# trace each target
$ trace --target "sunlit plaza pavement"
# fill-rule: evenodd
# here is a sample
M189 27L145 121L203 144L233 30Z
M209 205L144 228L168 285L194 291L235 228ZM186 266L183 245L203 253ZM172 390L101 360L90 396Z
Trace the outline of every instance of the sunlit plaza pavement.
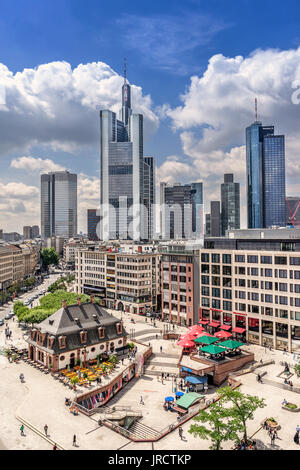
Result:
M15 416L20 416L42 432L46 423L51 439L66 449L76 449L72 445L73 434L77 435L78 449L124 449L128 450L157 449L176 449L180 450L209 449L210 442L195 438L187 432L193 420L183 424L183 440L179 436L177 429L164 438L154 443L135 443L106 427L98 425L99 414L95 414L90 418L81 414L74 416L64 404L65 397L71 397L74 393L52 378L50 374L46 375L21 361L17 364L10 364L4 356L0 356L0 370L1 374L0 389L1 402L0 407L0 447L10 449L51 449L51 444L25 426L25 436L20 435L20 423ZM142 378L135 378L118 394L112 400L111 404L130 406L143 414L142 422L158 432L176 420L176 413L166 412L163 407L164 398L172 393L173 382L172 375L178 374L177 362L181 351L174 340L169 341L163 340L161 332L166 328L161 322L156 321L156 326L148 319L134 315L122 313L122 319L129 334L141 343L152 345L153 355L147 363ZM249 345L244 348L255 353L255 361L274 361L275 363L258 369L255 373L250 373L237 377L242 382L240 391L265 398L267 407L256 411L254 420L249 423L249 436L254 435L259 449L270 448L275 449L297 449L297 445L292 442L296 427L300 422L300 414L283 410L281 406L283 399L300 406L300 394L282 388L283 378L277 377L283 370L282 361L293 362L293 356L279 351L270 351L260 346ZM267 432L261 429L261 422L268 417L274 417L281 426L275 445L271 446ZM24 331L19 328L16 321L9 320L9 325L12 331L12 341L7 341L6 345L17 344L19 347L26 344L23 335ZM162 383L157 373L162 371L169 372L170 378ZM291 378L295 388L300 386L300 381L294 374ZM263 377L263 385L257 382L257 371L262 374L268 372ZM0 336L0 346L5 346L5 337L2 329ZM209 388L206 398L211 398L215 393L215 388ZM22 371L25 377L25 384L20 383L19 375ZM184 333L185 327L175 327L175 332ZM226 443L224 449L231 448L233 443ZM113 315L121 317L121 313L113 311ZM135 318L135 323L130 322L131 318ZM142 395L144 404L139 401ZM124 366L129 361L125 359Z

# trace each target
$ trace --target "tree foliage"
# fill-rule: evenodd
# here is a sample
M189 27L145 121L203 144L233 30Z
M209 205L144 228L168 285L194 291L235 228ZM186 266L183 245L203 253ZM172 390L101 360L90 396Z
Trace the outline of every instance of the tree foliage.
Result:
M238 434L237 436L238 427L235 420L232 418L230 409L223 407L223 403L221 399L219 402L214 403L206 410L200 410L198 415L193 419L198 422L207 424L205 425L192 424L189 430L190 433L203 439L211 439L211 443L210 450L222 450L221 446L223 442L231 440L238 440Z
M53 247L49 248L44 248L41 250L41 254L42 264L45 269L48 269L50 265L55 265L56 267L59 263L59 256L58 254Z
M238 390L234 390L228 386L229 387L219 388L217 392L219 396L223 403L227 403L231 405L230 410L230 414L235 424L239 430L243 432L243 437L246 443L248 442L247 431L247 422L254 419L254 412L259 408L263 408L266 406L265 399L260 399L259 397L246 394L244 394Z

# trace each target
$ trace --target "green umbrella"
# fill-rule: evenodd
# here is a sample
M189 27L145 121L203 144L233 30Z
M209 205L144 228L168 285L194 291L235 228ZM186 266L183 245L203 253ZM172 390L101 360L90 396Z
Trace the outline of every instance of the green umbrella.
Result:
M214 355L218 354L223 353L227 350L226 349L217 345L210 345L200 348L200 351L203 352L208 353Z
M215 343L219 341L219 339L215 337L206 336L202 336L194 340L194 342L198 344L202 344L209 345Z
M242 346L244 346L244 343L239 342L234 340L226 340L228 341L224 341L221 343L223 347L227 348L228 349L236 349Z

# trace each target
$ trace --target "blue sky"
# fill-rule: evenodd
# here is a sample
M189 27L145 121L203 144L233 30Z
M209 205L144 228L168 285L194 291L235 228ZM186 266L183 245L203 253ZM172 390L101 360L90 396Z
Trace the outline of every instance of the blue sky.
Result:
M183 182L193 179L207 181L210 188L212 183L220 184L221 167L216 176L206 170L201 175L201 165L197 166L204 154L214 155L218 152L228 152L243 145L244 124L249 123L253 114L253 100L249 98L249 116L246 103L234 126L215 137L218 143L214 149L203 144L203 129L215 127L215 122L210 122L210 103L202 101L208 93L200 87L198 107L206 110L208 118L190 116L198 111L187 103L194 97L191 87L191 76L200 78L207 72L210 59L218 55L233 59L237 56L251 59L258 49L265 51L276 49L275 63L280 51L297 50L300 40L300 3L295 0L277 1L237 0L170 0L146 2L132 0L108 2L100 0L1 0L0 23L0 62L13 74L54 62L68 62L74 70L78 65L101 61L117 73L122 74L123 58L127 57L129 82L141 88L142 97L151 95L151 103L146 105L159 118L155 124L150 116L144 154L154 155L163 175L170 180L181 177ZM70 146L56 145L52 142L64 140L53 127L53 137L43 138L48 131L40 128L34 141L34 129L27 129L33 134L30 142L23 141L16 146L13 127L17 119L12 119L9 127L12 135L11 142L0 149L1 184L18 183L39 187L38 176L11 165L12 160L25 156L50 160L57 164L92 178L97 177L99 152L95 141L89 146L76 142ZM285 124L280 120L281 108L268 107L267 91L259 85L259 69L252 72L257 78L257 90L262 117L273 120L279 132L286 132ZM30 223L29 217L38 218L38 211L31 211L33 206L15 203L17 218L10 217L7 228L12 230L15 223ZM228 101L233 92L232 108L239 99L228 84L222 91L219 126L223 127L227 107L231 106L223 97L228 89ZM220 60L214 66L214 77L225 67L228 80L228 61ZM282 101L284 109L284 88L279 86L280 91L268 96ZM64 119L75 120L75 108L79 114L81 108L72 106L70 115L66 109ZM0 110L0 123L7 124L8 113ZM72 126L68 129L61 128L61 133L68 132L68 144L72 139ZM291 178L291 191L297 192L297 182ZM297 66L293 65L292 81L298 77ZM291 136L294 150L297 154L295 131ZM86 206L94 201L91 196L84 195ZM217 198L218 194L210 189L208 196ZM291 59L287 56L284 63L291 68ZM97 132L97 112L92 131ZM43 94L43 102L48 100L49 90ZM251 83L251 66L246 79ZM38 117L31 126L38 126ZM274 68L269 77L278 73ZM254 99L256 89L251 85ZM99 102L95 109L102 107L103 103ZM241 66L238 77L244 74ZM5 212L0 199L0 210ZM89 139L88 129L84 138ZM14 199L8 190L8 198ZM182 101L183 93L187 98ZM240 128L233 128L240 123Z

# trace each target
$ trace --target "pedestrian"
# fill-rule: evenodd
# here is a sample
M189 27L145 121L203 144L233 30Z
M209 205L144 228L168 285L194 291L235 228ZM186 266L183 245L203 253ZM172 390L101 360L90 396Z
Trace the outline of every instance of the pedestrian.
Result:
M142 396L140 396L140 404L143 404L144 406L144 401Z
M158 339L158 335L156 333L156 341Z
M182 441L183 437L183 431L182 427L179 427L178 431L179 433L180 438Z
M123 366L124 359L123 357L122 359L121 362L122 360L122 364Z
M161 354L163 349L161 345L160 347L160 352Z
M275 440L275 433L271 433L271 437L270 435L271 439L271 444L273 447Z
M46 437L48 436L48 425L46 424L45 423L44 430Z
M57 447L56 442L53 446L53 450L57 450Z
M24 425L22 424L20 428L21 436L24 436Z
M299 444L299 431L297 431L294 437L294 441L298 446Z
M74 433L73 438L73 446L77 447L76 446L76 436Z

